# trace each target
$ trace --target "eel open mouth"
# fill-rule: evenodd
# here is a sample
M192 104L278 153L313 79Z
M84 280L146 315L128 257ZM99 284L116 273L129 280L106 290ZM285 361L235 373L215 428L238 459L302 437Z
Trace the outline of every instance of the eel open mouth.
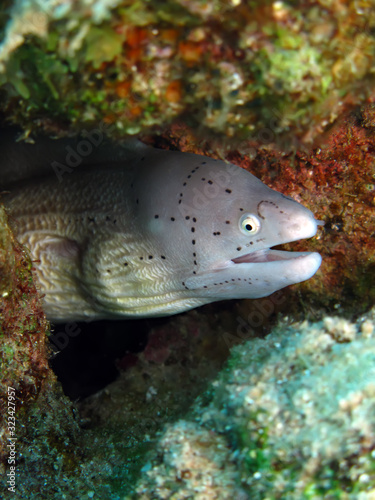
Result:
M290 260L308 256L310 254L315 254L315 252L292 252L280 250L264 249L255 251L230 260L235 264L250 263L261 263L286 260ZM298 239L302 239L308 238L316 234L317 226L323 226L326 222L314 219L313 220L314 225L313 232L314 233L299 237Z
M237 264L246 263L260 263L276 261L285 260L290 260L298 258L303 256L304 257L310 254L312 252L293 252L269 249L261 250L249 253L233 259L231 259L233 263Z

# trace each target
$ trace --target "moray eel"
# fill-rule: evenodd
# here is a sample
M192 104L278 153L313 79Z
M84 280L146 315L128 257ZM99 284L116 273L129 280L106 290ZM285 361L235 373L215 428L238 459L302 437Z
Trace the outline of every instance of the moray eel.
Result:
M272 246L314 236L320 223L309 210L290 198L271 189L247 171L231 164L199 155L154 149L140 144L132 150L132 154L90 166L81 164L59 173L52 168L63 164L49 162L41 172L45 175L31 179L8 183L5 173L0 180L3 189L2 200L9 212L19 241L28 247L35 262L36 271L48 318L54 322L122 317L144 317L170 315L218 300L264 297L286 286L309 279L320 267L321 259L319 253L276 251ZM28 153L29 160L35 159L40 162L37 154Z

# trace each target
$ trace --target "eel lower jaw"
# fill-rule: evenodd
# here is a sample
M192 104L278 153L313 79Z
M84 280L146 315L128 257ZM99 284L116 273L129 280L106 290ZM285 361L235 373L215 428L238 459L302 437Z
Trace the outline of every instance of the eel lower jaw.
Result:
M263 250L247 254L232 260L231 262L234 269L238 268L242 272L252 269L252 275L269 276L276 281L281 281L277 289L287 285L296 283L307 280L313 276L319 268L322 261L320 254L315 252L292 252L273 250Z
M264 297L287 286L302 282L312 277L320 266L322 260L320 255L315 252L290 252L266 249L241 256L231 260L220 262L206 270L187 278L184 283L190 290L197 289L207 289L210 294L223 298L257 298Z

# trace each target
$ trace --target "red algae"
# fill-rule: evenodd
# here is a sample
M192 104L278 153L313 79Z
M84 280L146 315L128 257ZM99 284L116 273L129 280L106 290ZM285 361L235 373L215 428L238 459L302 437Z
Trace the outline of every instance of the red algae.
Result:
M317 251L323 256L323 263L315 277L295 287L289 287L284 293L289 296L288 309L292 310L293 296L301 304L300 292L305 303L331 310L342 306L349 312L360 312L369 308L375 302L375 247L373 243L375 231L375 153L375 104L369 103L359 110L348 115L336 123L330 132L325 135L319 148L316 144L310 150L298 148L288 152L276 147L274 141L275 135L271 127L259 130L256 141L245 142L235 151L231 151L215 142L208 143L204 138L197 142L189 127L174 125L170 132L154 142L165 147L168 143L183 151L209 155L227 160L248 170L270 187L291 197L311 209L316 218L325 222L315 238L286 245L282 248L291 251Z
M2 498L14 498L14 493L23 498L48 498L58 482L60 493L71 491L71 486L87 492L89 480L82 477L82 470L79 465L82 458L79 444L80 436L78 425L74 418L72 403L64 396L49 365L50 352L47 335L50 327L42 308L40 295L33 279L33 264L27 250L16 241L8 223L8 218L4 208L0 206L0 397L0 486ZM15 477L13 484L8 481L13 470Z
M300 242L287 246L291 250L309 249L320 252L324 261L315 279L305 282L302 286L303 293L307 292L316 304L333 307L340 304L353 311L363 310L374 304L375 260L375 248L373 242L375 227L374 209L375 205L374 185L375 169L375 137L369 131L365 121L374 107L370 106L364 108L359 116L352 115L346 118L332 133L323 147L314 149L310 152L298 151L294 154L282 155L272 152L261 152L251 164L251 170L267 184L304 204L314 212L316 218L324 221L325 225L314 240L307 242Z
M45 384L51 383L52 375L48 366L48 353L46 333L49 329L49 325L44 314L38 292L32 278L32 262L26 250L18 244L7 224L7 217L4 209L0 208L0 334L1 340L0 363L0 390L2 403L0 411L3 423L7 409L5 397L9 386L16 390L16 411L23 410L32 401L36 399ZM4 457L5 450L4 445L5 433L0 443L0 457Z

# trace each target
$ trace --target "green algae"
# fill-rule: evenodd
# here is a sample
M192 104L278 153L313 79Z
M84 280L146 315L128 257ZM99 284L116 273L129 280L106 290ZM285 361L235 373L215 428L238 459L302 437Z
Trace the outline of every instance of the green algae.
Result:
M350 2L343 2L341 7L316 4L297 6L290 2L258 3L169 0L165 2L96 1L90 13L84 1L70 2L58 8L48 1L43 10L37 1L26 2L19 0L3 21L4 37L0 62L0 89L4 95L3 108L14 122L22 123L25 129L35 130L35 123L46 130L55 131L62 124L76 130L96 118L114 124L112 135L156 132L167 129L175 122L185 121L209 136L214 132L218 137L231 137L232 141L252 139L255 127L261 131L273 119L279 136L290 140L291 136L311 140L325 124L333 121L343 110L341 99L359 104L372 92L373 59L375 52L373 1L369 2L358 12ZM171 92L169 85L180 80L183 91ZM129 86L125 98L123 85Z
M123 39L110 28L111 27L103 28L91 27L85 38L85 43L87 47L85 54L85 61L93 64L93 68L98 69L104 62L111 61L116 57L121 54L122 50Z

